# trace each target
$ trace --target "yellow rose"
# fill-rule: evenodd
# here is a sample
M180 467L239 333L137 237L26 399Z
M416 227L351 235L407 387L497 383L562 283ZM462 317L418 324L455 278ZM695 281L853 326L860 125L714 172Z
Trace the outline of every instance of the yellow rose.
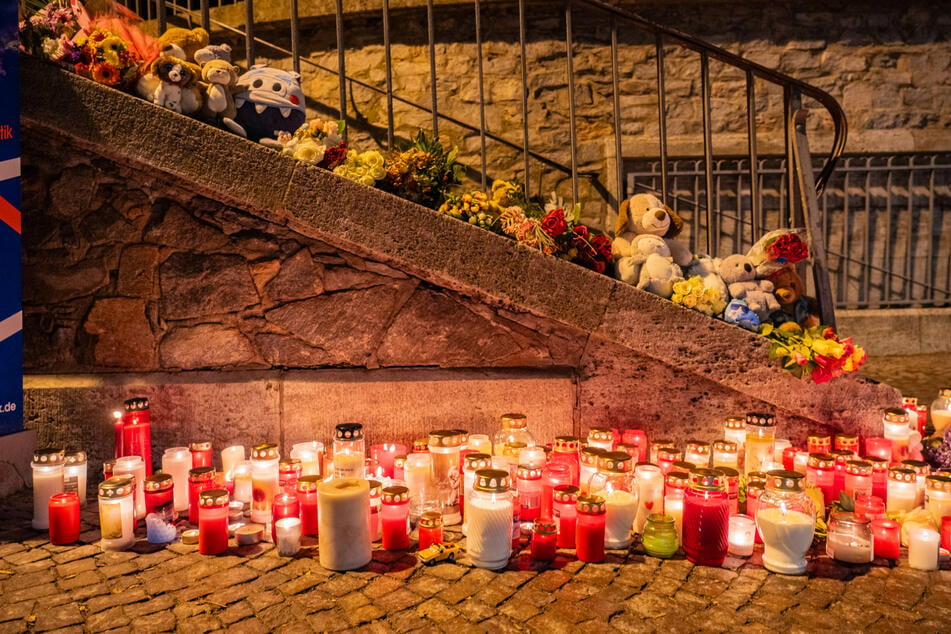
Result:
M299 144L294 151L294 158L310 163L318 163L323 159L326 147L311 140L305 140Z
M844 353L844 346L831 339L818 339L813 342L811 347L816 354L837 359L841 357Z

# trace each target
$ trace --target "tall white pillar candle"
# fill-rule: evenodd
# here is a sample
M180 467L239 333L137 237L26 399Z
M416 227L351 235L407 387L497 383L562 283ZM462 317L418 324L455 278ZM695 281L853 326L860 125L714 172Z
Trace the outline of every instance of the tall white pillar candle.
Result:
M32 523L33 529L46 530L49 526L49 501L52 496L64 492L64 463L65 451L61 449L41 449L34 453L32 465L33 494L34 508Z
M354 570L362 567L369 563L372 557L372 549L369 530L369 482L363 479L349 478L334 478L320 483L318 490L318 531L320 564L325 568L338 571Z
M165 450L162 459L162 471L172 475L174 486L173 491L174 507L177 512L184 512L188 510L189 502L189 486L188 473L192 466L192 458L188 447L173 447Z

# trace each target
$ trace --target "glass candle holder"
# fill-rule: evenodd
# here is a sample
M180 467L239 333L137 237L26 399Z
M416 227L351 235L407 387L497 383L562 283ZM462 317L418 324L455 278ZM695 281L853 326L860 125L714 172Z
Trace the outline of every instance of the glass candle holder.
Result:
M720 467L713 470L721 474L726 485L726 490L728 495L730 511L731 515L738 514L739 496L739 472L734 469L726 467Z
M535 520L540 516L542 496L542 468L536 466L523 464L518 466L517 472L516 487L518 495L520 522L533 525ZM550 511L546 516L551 517Z
M940 475L928 475L926 479L925 508L931 515L936 527L941 525L942 519L947 516L951 516L951 477Z
M409 548L410 543L409 534L410 530L409 515L409 508L410 498L408 488L403 486L393 486L382 489L382 508L381 512L382 524L382 547L386 550L403 550Z
M444 539L443 530L443 521L440 513L433 511L427 511L420 516L418 527L418 550L422 551L436 543L442 543Z
M136 456L140 457L145 468L144 477L152 474L152 458L150 428L151 421L150 417L149 400L144 397L135 397L124 402L124 411L122 415L122 451L116 458L123 456Z
M892 449L892 440L882 437L868 437L864 439L865 448L864 455L865 458L872 457L879 458L889 462L891 461Z
M553 445L553 450L551 456L550 463L559 464L564 464L568 467L570 475L570 485L579 486L580 478L580 442L578 438L574 436L557 436Z
M33 511L32 528L39 530L47 530L49 526L49 500L53 496L64 492L64 472L65 450L56 448L39 449L34 453L31 465L33 485Z
M279 490L288 493L295 493L297 481L302 474L302 464L300 460L295 458L279 459L278 472L278 484Z
M295 493L280 492L272 499L271 534L272 541L276 543L277 538L275 525L278 520L290 517L299 518L300 514L300 503Z
M575 480L571 465L561 460L553 460L548 463L542 471L541 478L541 492L539 513L539 517L552 517L553 507L553 492L556 487L567 485L574 485ZM588 480L590 485L590 477Z
M729 515L729 500L722 474L709 469L697 469L690 474L688 488L685 494L683 528L683 547L688 560L698 565L721 566L728 551ZM746 456L756 456L756 451Z
M128 475L134 477L134 499L135 519L138 520L144 519L146 512L146 507L144 493L144 481L146 477L146 466L141 457L137 455L127 455L117 459L113 469L113 475Z
M625 453L631 457L632 461L636 464L638 460L638 456L640 455L639 448L635 445L628 444L624 443L618 443L615 448L615 450Z
M874 556L890 559L898 559L900 555L901 538L900 540L901 526L897 521L881 518L876 518L870 520L870 526L873 537L873 544Z
M894 467L889 469L887 486L886 511L889 515L901 512L908 512L917 507L917 488L916 475L913 470L899 467Z
M411 453L428 453L429 449L428 442L428 437L418 438L413 441L411 449Z
M795 471L795 459L801 450L799 447L790 445L784 448L782 452L782 460L783 469L789 471Z
M769 472L765 491L758 501L755 520L764 545L763 564L767 569L781 574L796 575L805 574L807 565L805 556L813 541L816 519L816 509L810 498L803 492L804 476L793 471L778 470Z
M198 522L198 537L199 553L207 555L213 555L225 552L228 547L228 512L229 496L226 489L214 488L202 491L199 495Z
M775 428L775 419L772 414L751 412L746 415L746 431L744 467L747 473L762 470L763 463L772 461L774 452Z
M522 448L518 456L518 465L526 465L541 468L547 464L548 460L546 449L537 445L535 446Z
M582 448L580 452L579 483L579 488L583 495L588 492L591 477L597 472L597 466L598 458L603 454L604 450L596 447L587 446Z
M678 538L678 542L682 541L682 528L684 497L685 492L688 485L688 474L676 473L668 473L665 478L664 512L673 519Z
M576 507L576 555L579 561L594 563L604 561L605 551L604 537L605 533L605 500L597 495L579 495Z
M872 520L885 517L886 511L884 500L876 496L872 495L860 494L855 497L854 513L859 517Z
M203 467L213 467L212 454L212 443L209 441L190 442L189 449L192 460L192 468Z
M871 496L873 491L872 480L872 464L866 461L854 460L846 462L846 468L844 486L844 490L847 495L855 499L859 496Z
M833 492L834 500L839 500L839 494L844 490L845 477L847 462L853 459L852 453L845 451L832 449L829 455L833 456L834 460L833 470L834 474L833 487Z
M469 434L467 444L467 448L473 451L471 452L492 455L492 442L487 434Z
M369 528L370 538L373 543L382 540L382 498L383 486L382 482L375 480L369 480L370 491L369 496Z
M759 504L759 499L765 491L765 484L762 482L748 482L747 487L747 498L745 510L747 515L754 518ZM758 529L757 529L754 536L755 543L762 543L762 539Z
M112 471L115 463L115 459L108 459L104 461L102 467L103 479L107 479L112 476Z
M477 567L491 569L499 569L506 565L512 553L512 524L514 511L510 488L510 477L507 471L493 469L477 471L473 492L468 523L467 550L472 564Z
M83 451L78 451L65 454L64 467L64 492L76 492L81 506L85 506L87 502L87 454Z
M922 506L924 502L927 476L931 473L930 465L926 462L917 460L905 459L899 464L903 468L910 469L914 471L916 475L916 506Z
M403 482L405 479L405 467L407 456L403 455L404 456L398 456L394 458L394 475L392 479L393 482Z
M774 449L771 461L780 465L782 465L784 451L790 447L792 443L789 439L781 438L774 438ZM784 467L780 466L776 469L784 470Z
M467 434L460 430L440 430L429 433L429 451L431 458L431 475L435 493L437 508L442 514L443 522L448 525L459 524L462 519L459 503L459 494L461 482L461 450L467 439Z
M579 492L578 487L571 485L561 485L555 487L553 491L553 508L552 517L557 524L558 528L556 543L559 548L575 548L577 513L576 509Z
M101 539L100 545L103 551L121 551L130 548L135 542L134 532L135 514L133 497L134 487L133 479L129 476L113 476L99 484L99 495L98 499Z
M48 501L48 518L50 543L54 545L64 545L73 543L79 540L80 530L80 499L78 493L74 491L53 494Z
M515 443L522 443L524 447L534 446L536 443L534 438L528 430L527 418L524 414L518 413L503 414L500 418L500 429L495 435L493 445L494 455L503 455L503 449L506 444Z
M164 450L162 461L162 471L171 475L174 483L174 506L176 512L181 513L188 511L189 507L189 480L188 473L191 468L191 456L187 447L173 447Z
M865 457L864 460L872 465L872 494L880 498L884 501L887 495L887 485L889 462L885 459L873 457Z
M174 520L177 515L174 509L174 482L171 474L159 472L145 478L144 485L144 495L146 510L146 515L154 513L160 514Z
M471 502L473 489L477 471L491 468L491 455L486 453L474 452L466 455L464 460L463 471L462 505L463 507L463 523L462 528L463 534L467 534L468 528L468 522L469 506Z
M318 488L319 521L318 536L319 540L318 547L320 563L324 568L337 571L356 570L368 564L372 558L372 545L369 534L369 485L367 480L351 478L334 478L323 481Z
M709 467L711 459L711 446L708 442L697 440L687 440L683 461L694 464L697 467Z
M233 477L235 466L245 460L246 456L245 447L242 445L232 445L221 450L221 454L222 471L225 475L226 481L233 481Z
M719 467L728 467L734 469L739 469L738 451L738 447L736 442L728 440L717 440L712 443L712 465L714 468Z
M610 451L603 454L599 460L599 470L592 478L590 484L591 494L603 498L605 502L605 549L627 549L631 542L631 536L638 509L638 485L633 473L633 462L627 453Z
M236 464L233 471L233 496L234 500L239 501L245 504L251 504L253 497L253 464L249 459Z
M279 493L279 467L280 455L276 444L270 443L263 443L254 447L251 452L252 476L251 520L256 523L265 524L271 519L271 505L273 498Z
M652 513L647 517L642 536L642 545L646 553L651 556L664 559L672 557L677 551L679 547L679 540L673 517L668 514Z
M275 542L279 556L293 556L299 551L301 537L303 533L303 523L301 519L296 517L285 517L275 522Z
M362 423L344 423L336 425L333 444L334 478L365 478L365 459L366 455Z
M811 485L817 487L822 491L825 505L828 505L837 499L834 492L835 476L834 466L835 464L835 459L831 454L811 453L807 465L806 482Z
M883 416L883 436L887 439L891 441L892 449L890 458L892 463L898 463L908 458L909 446L911 431L908 426L908 419L907 412L903 409L885 409Z
M638 495L638 507L634 525L634 532L642 533L648 514L663 513L665 476L658 465L640 463L634 469Z
M649 462L658 465L660 464L659 459L659 454L661 450L668 450L674 453L675 449L675 444L673 441L665 439L650 441L650 458ZM680 459L679 452L678 452L677 457L670 461L673 462Z
M670 470L666 473L679 473L688 474L699 466L691 462L680 460L682 461L677 461L672 464Z
M314 536L318 535L319 518L318 511L318 496L317 492L321 479L319 475L313 474L308 475L303 475L298 479L296 487L296 493L300 506L301 531L303 535Z
M409 455L406 460L404 467L404 480L410 495L410 516L415 520L430 506L430 502L435 498L431 477L431 467L432 459L429 453L416 452Z
M858 435L852 434L846 434L836 434L834 437L834 450L848 451L854 456L858 456L859 452L859 439Z
M736 443L740 457L743 455L746 436L746 421L744 416L730 416L724 421L723 439Z
M215 488L215 472L213 467L200 467L189 470L189 482L188 486L189 498L189 518L190 522L196 525L198 524L200 501L200 492Z
M933 571L938 569L938 563L940 543L940 536L939 532L929 528L921 527L913 527L908 530L908 563L910 568L927 571Z
M384 477L393 479L394 461L396 457L407 454L407 448L404 444L388 443L376 444L370 446L370 456L376 458L382 471Z
M642 430L638 429L625 429L622 433L622 443L637 446L638 450L638 455L632 457L636 464L639 460L645 462L649 460L649 447L646 433Z
M556 522L549 518L541 518L535 520L533 524L531 544L531 559L538 561L552 561L555 559L557 546L557 527Z
M874 556L873 545L873 538L869 520L856 517L853 513L833 513L829 522L828 533L826 541L826 551L827 555L841 562L855 564L867 564L872 562Z
M323 442L313 441L308 441L304 442L296 443L291 447L290 458L295 458L301 461L301 476L310 475L314 475L323 477L325 473L324 458L325 448Z
M587 446L595 447L607 451L613 451L615 442L613 430L609 428L594 427L589 429L587 437Z
M938 395L931 405L930 410L931 423L934 430L935 435L942 437L951 423L951 388L940 388Z
M729 554L740 557L749 557L753 554L756 530L756 524L753 518L747 515L735 514L730 516L729 521L728 548Z
M670 448L658 449L656 463L659 467L662 473L665 475L673 471L674 464L680 461L680 452Z
M794 466L793 470L806 476L807 471L809 454L807 451L799 449L796 453L794 459Z
M814 434L807 437L807 449L808 453L821 453L826 454L833 449L832 436L825 434Z

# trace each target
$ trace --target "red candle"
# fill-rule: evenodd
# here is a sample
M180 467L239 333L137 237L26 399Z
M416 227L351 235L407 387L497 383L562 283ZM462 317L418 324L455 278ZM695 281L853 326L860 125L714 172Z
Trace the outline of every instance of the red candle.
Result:
M124 421L123 414L118 411L114 411L114 454L113 458L118 458L123 456L123 435ZM106 480L111 476L111 470L109 475L105 475Z
M144 482L144 493L146 510L146 514L157 513L163 513L171 517L175 517L174 504L174 485L173 478L171 474L159 472L147 477Z
M951 551L951 516L943 516L941 520L941 547L947 550Z
M518 465L516 484L518 494L520 522L532 522L540 516L541 500L543 496L551 494L551 486L545 492L542 481L542 468L530 465ZM551 514L549 509L548 517Z
M855 497L854 513L857 517L872 520L885 517L886 510L884 501L879 497L871 495L859 495Z
M638 457L632 459L636 461L647 461L649 457L648 454L648 443L646 434L643 430L637 429L625 429L622 433L622 443L627 444L636 445L638 449Z
M557 436L553 445L548 464L555 463L568 465L571 481L567 483L575 486L579 486L580 474L580 440L574 436Z
M554 459L546 465L542 473L542 483L541 504L537 517L552 517L552 501L553 491L555 487L563 485L571 485L573 476L570 466L562 461L555 461Z
M892 443L891 439L880 437L869 437L864 439L865 449L864 453L866 458L873 457L883 459L887 461L891 461L892 451Z
M721 474L726 484L726 490L728 495L730 514L738 514L739 472L735 469L728 467L718 467L713 470Z
M878 497L883 500L886 500L887 494L887 485L889 462L885 459L868 456L863 459L872 464L872 495Z
M296 487L296 493L300 506L300 517L301 521L302 535L309 535L314 536L318 535L318 497L317 490L322 478L318 475L308 475L299 477Z
M553 517L558 524L557 541L557 547L564 548L575 548L576 543L577 505L579 490L577 486L569 485L562 485L555 488L553 494Z
M729 501L728 494L724 487L723 476L715 471L707 469L697 469L689 475L689 487L685 493L683 523L683 547L688 560L698 565L721 566L725 560L728 549L729 519Z
M199 516L199 496L202 491L215 488L214 482L215 474L213 467L201 467L189 469L189 518L190 522L197 525Z
M392 479L395 481L403 481L405 477L405 470L404 470L406 459L406 455L401 455L394 458Z
M795 458L798 452L802 449L794 446L783 448L782 456L783 469L790 471L795 471Z
M674 463L680 460L680 453L671 448L662 448L657 450L657 464L661 469L662 473L666 476L673 468Z
M892 559L898 559L900 556L900 525L897 521L881 518L871 520L871 531L873 536L874 552L874 556Z
M275 525L278 520L285 518L298 518L300 515L300 504L296 494L283 492L274 497L272 504L272 539L276 544L276 529Z
M369 532L371 542L381 541L381 515L382 503L381 501L383 486L381 482L376 480L369 480Z
M760 495L764 492L765 484L761 483L749 483L747 489L746 515L755 518L756 512L758 508L758 502ZM754 537L754 543L763 543L761 535L757 525Z
M203 467L209 467L213 466L212 459L212 443L207 441L193 442L189 444L189 449L192 456L192 468Z
M828 435L810 435L807 440L807 449L808 453L828 453L832 448L832 438ZM889 444L889 454L891 448Z
M550 561L554 560L556 553L557 531L555 522L548 518L542 518L534 522L531 546L531 558L540 561Z
M296 484L301 475L302 469L302 464L301 459L293 458L279 460L279 489L286 493L294 494L296 491Z
M382 547L387 550L401 550L409 548L410 543L409 534L409 490L403 486L393 486L383 489L381 514L382 520Z
M421 551L436 543L443 543L443 526L441 513L429 511L422 514L419 521L418 540L418 549Z
M834 470L832 498L829 502L838 500L840 492L844 490L846 470L848 461L852 460L852 453L844 450L833 450L828 454L834 457Z
M198 523L199 553L207 555L219 554L226 551L228 547L228 511L229 497L226 489L209 489L201 492L199 496Z
M819 453L810 453L807 465L806 482L817 487L822 491L825 505L830 504L838 499L835 489L835 470L834 472L835 459L832 455ZM843 484L844 482L844 471L843 473Z
M577 520L575 536L576 540L576 555L578 560L586 562L602 562L605 554L604 544L605 526L605 502L603 497L592 495L580 495L576 506Z
M148 399L143 397L126 400L124 404L125 410L122 422L122 456L129 456L136 455L141 457L145 465L147 476L152 474L152 459L150 429L150 412Z
M78 492L77 491L55 494L51 496L48 504L49 532L50 543L54 545L64 545L78 541L80 533L80 502Z
M407 454L406 445L387 443L385 444L376 444L370 446L370 456L376 459L384 477L389 478L394 478L394 461L397 456L403 456Z
M837 434L834 439L834 444L835 450L844 451L848 451L857 457L859 450L859 438L857 435L847 434Z

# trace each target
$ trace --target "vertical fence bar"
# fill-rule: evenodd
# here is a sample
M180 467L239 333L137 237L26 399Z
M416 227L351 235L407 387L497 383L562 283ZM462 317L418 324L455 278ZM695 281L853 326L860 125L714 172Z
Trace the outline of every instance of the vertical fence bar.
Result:
M482 44L481 11L481 5L480 0L475 0L475 31L477 54L477 70L479 101L480 127L480 150L481 184L482 191L487 191L487 168L485 103L484 88L484 64Z
M851 247L850 238L852 231L852 221L850 207L850 197L849 192L851 171L845 171L843 181L843 229L841 243L841 252L843 255L842 266L839 272L839 285L844 291L847 306L851 303L847 300L851 295L848 288L852 263L849 248Z
M166 0L156 0L155 7L156 15L158 26L158 31L161 35L167 29Z
M245 40L247 63L249 68L255 64L254 43L254 17L253 0L245 0L245 13L246 19Z
M620 100L618 47L617 22L612 16L611 23L611 51L613 114L616 159L617 197L618 208L625 197L623 178L624 168Z
M704 164L704 171L706 194L706 208L705 219L707 227L707 237L706 242L707 254L713 258L718 254L714 248L714 232L713 185L711 103L711 92L708 54L704 51L700 53L701 71L702 132L703 136Z
M923 299L930 299L932 304L936 299L936 279L937 259L934 252L934 244L937 226L935 211L935 170L936 156L932 154L930 161L928 195L928 213L930 220L929 231L927 239L928 248L925 272L925 285L926 293Z
M664 60L663 37L659 31L656 35L655 44L657 71L658 117L658 131L661 168L661 191L665 203L668 195L668 156L666 114L666 94Z
M526 28L525 5L526 0L518 0L519 28L520 64L522 87L521 103L523 136L524 182L525 195L529 195L531 190L529 173L530 167L528 112L528 85L527 62Z
M438 137L438 108L437 83L435 53L435 33L433 0L427 0L427 24L430 72L431 109L432 119L432 131L434 137Z
M573 14L572 1L568 0L565 5L566 51L566 59L567 81L569 97L569 132L571 159L571 169L572 203L579 202L577 158L577 147L578 143L577 135L573 54L573 25L572 20Z
M394 145L394 118L393 99L392 76L392 66L389 13L389 0L383 0L383 28L385 60L386 90L387 116L387 145L388 149L393 149Z
M346 60L345 58L344 35L343 12L343 0L336 0L335 18L336 40L338 56L337 64L338 66L337 70L339 83L339 119L343 121L347 120ZM349 127L345 127L344 134L344 141L347 141Z
M201 27L207 30L210 30L210 13L209 0L200 0L200 13Z
M913 250L912 246L915 229L914 216L914 182L915 178L914 163L914 157L912 157L909 163L908 179L907 188L908 194L907 213L908 217L906 226L908 232L905 247L905 255L903 265L903 299L906 306L913 298L913 288L911 283L912 277L912 260Z
M746 74L747 110L748 154L750 163L749 167L750 189L750 204L752 240L755 242L760 237L762 218L762 207L759 192L759 175L756 114L755 77L749 69Z
M862 286L860 292L860 299L867 307L870 301L871 287L871 263L875 242L875 238L873 234L873 229L871 203L871 158L865 158L865 178L864 187L865 209L865 223L866 241L864 247L865 250L862 277Z
M796 227L795 207L796 169L793 153L793 139L792 113L795 108L793 103L794 97L798 103L798 94L794 96L792 86L786 85L784 89L784 137L786 164L785 180L786 184L786 227Z
M294 72L300 74L300 44L299 21L298 0L290 0L290 29L292 64Z

